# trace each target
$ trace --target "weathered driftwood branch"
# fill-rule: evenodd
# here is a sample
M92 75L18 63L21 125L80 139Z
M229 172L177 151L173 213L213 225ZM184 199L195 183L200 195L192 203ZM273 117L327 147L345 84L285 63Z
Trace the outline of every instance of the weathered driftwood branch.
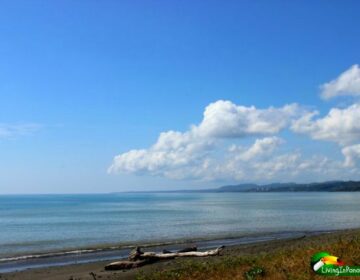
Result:
M161 253L151 252L142 252L140 248L136 247L129 255L129 260L118 261L109 264L104 268L107 270L113 270L130 269L140 267L147 264L155 262L160 260L171 259L178 257L199 257L214 256L218 255L223 250L224 246L219 247L219 248L202 252L198 252L196 247L186 248L182 250L175 252L166 251L166 250Z
M169 259L177 257L201 257L218 255L223 248L223 246L216 249L202 252L194 251L186 251L182 250L181 252L160 253L152 252L142 252L140 248L138 247L133 250L130 254L129 256L129 260L134 261L138 260L151 259L155 259L159 260L164 259Z

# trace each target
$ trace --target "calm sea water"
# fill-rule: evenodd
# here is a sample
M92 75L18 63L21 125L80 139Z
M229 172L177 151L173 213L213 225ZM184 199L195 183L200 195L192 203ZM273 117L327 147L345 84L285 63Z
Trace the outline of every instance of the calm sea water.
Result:
M131 193L125 194L81 195L38 195L16 196L0 196L0 258L46 252L115 244L158 241L203 237L212 238L270 232L331 230L360 227L360 193Z

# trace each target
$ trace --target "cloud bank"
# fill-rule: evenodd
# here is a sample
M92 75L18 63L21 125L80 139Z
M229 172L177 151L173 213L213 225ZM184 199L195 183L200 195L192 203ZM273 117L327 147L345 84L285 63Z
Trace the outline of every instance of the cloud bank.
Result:
M155 143L147 149L134 149L115 156L107 172L112 173L122 172L143 175L159 176L179 180L187 179L212 181L217 180L254 181L277 180L302 180L307 177L313 180L327 180L352 178L360 173L357 166L360 161L360 103L355 103L345 108L331 108L328 113L321 117L318 111L310 111L295 103L277 107L260 108L241 106L225 100L220 100L210 104L205 108L202 120L199 124L193 125L185 132L171 131L162 132ZM326 141L336 143L339 147L339 155L344 158L332 158L319 154L304 156L301 150L287 147L287 142L280 136L282 131L286 131L294 137L301 134L309 137L309 141ZM323 85L322 97L326 99L342 95L360 95L360 71L358 65L354 65L335 79Z
M214 180L229 177L239 179L245 176L244 168L249 169L257 168L257 165L249 166L249 161L269 156L283 141L277 137L269 137L256 140L251 147L244 147L232 145L226 149L222 143L227 139L239 139L254 136L260 136L276 134L289 125L293 119L301 115L302 111L297 104L292 104L279 108L258 109L254 107L239 106L229 101L220 100L208 105L205 109L201 123L193 126L186 132L170 131L161 133L155 144L148 149L132 150L115 157L108 171L112 173L121 172L156 175L176 179L197 179Z

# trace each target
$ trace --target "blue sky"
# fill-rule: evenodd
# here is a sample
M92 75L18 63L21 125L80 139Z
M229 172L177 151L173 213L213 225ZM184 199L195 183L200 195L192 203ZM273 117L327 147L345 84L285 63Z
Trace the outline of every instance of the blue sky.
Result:
M331 109L345 110L355 105L349 114L357 120L358 105L357 70L352 77L356 88L343 88L335 92L331 98L321 98L323 91L320 86L333 80L359 62L360 37L358 12L360 5L358 1L55 1L2 1L0 15L0 193L40 193L95 192L206 187L239 182L305 181L333 179L338 174L325 172L348 158L343 179L358 179L357 162L357 127L351 127L345 132L355 136L343 143L338 136L316 135L324 123L313 123L291 130L291 123L316 110L320 113L315 118L325 118ZM297 103L301 112L283 118L289 118L288 123L275 132L261 131L219 136L214 147L197 150L185 164L175 168L166 162L154 167L151 161L159 154L149 151L161 133L171 130L183 133L190 131L190 143L198 142L200 136L192 135L190 125L201 125L205 108L220 100L229 100L233 106L255 107L266 110L270 107L282 108L287 104ZM214 163L211 168L229 163L223 158L230 144L239 146L233 153L243 154L257 141L265 138L269 139L259 143L272 143L271 153L264 155L268 164L275 163L279 156L301 154L301 158L294 165L301 165L316 153L319 157L334 161L330 167L325 165L319 174L300 172L288 177L277 173L249 176L221 171L218 176L193 171L209 159ZM147 149L140 157L123 159L113 171L108 173L114 157L135 149ZM207 141L215 135L210 134L200 139ZM161 152L168 153L175 152L168 147ZM236 169L242 169L243 165L236 163ZM266 162L261 156L258 161Z

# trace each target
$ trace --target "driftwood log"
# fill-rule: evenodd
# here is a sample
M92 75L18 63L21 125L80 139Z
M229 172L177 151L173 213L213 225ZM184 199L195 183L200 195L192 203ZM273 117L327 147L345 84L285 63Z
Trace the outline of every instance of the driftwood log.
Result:
M223 250L224 246L222 246L215 249L201 252L197 251L197 247L192 247L183 249L176 252L173 252L165 250L161 253L151 252L145 252L141 251L140 247L137 247L133 250L130 253L128 260L124 260L111 263L105 266L105 270L115 270L130 269L139 267L162 260L171 259L179 257L199 257L214 256L219 255L222 250Z

